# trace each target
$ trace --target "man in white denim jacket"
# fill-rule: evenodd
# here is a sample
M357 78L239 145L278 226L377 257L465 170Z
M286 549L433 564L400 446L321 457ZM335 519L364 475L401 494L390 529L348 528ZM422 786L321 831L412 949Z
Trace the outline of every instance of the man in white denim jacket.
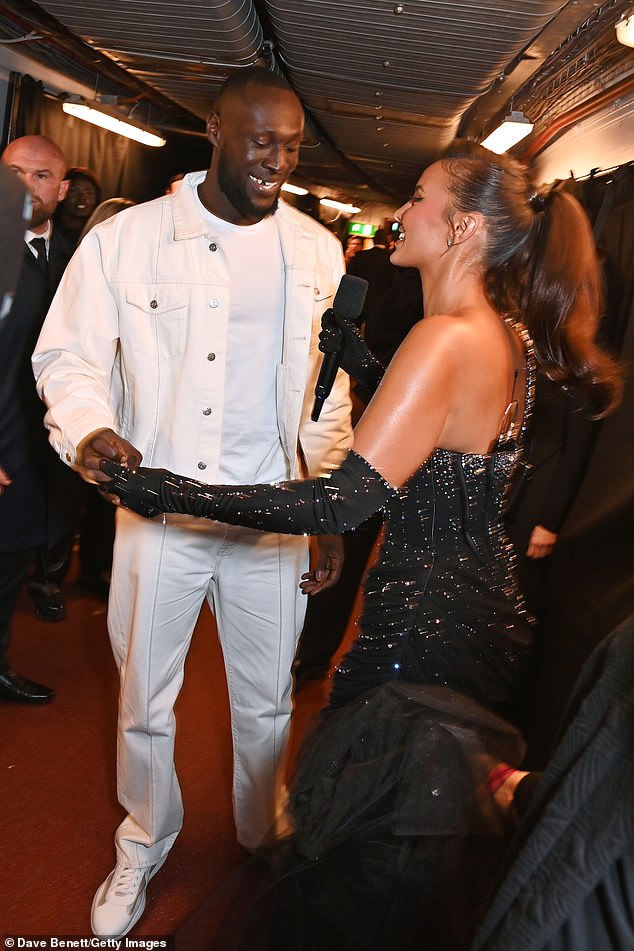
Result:
M297 96L273 74L255 67L239 71L226 83L207 124L213 150L210 171L188 174L177 192L123 212L93 230L83 239L53 303L32 359L39 392L46 403L51 442L62 458L91 481L103 482L99 458L168 468L206 481L239 484L322 474L339 465L351 443L348 379L340 372L318 422L309 419L321 359L317 340L322 312L330 305L344 269L340 242L316 221L277 201L281 186L297 165L304 114ZM109 610L109 633L121 677L118 768L118 796L129 814L116 832L117 865L99 889L93 902L92 923L95 934L116 938L128 932L143 912L147 882L162 864L182 825L183 808L173 761L174 707L193 630L205 597L216 615L229 687L234 748L234 810L239 842L249 850L256 849L273 826L291 710L291 667L306 605L298 584L308 565L307 539L254 531L176 515L150 520L119 509ZM326 538L304 587L312 593L335 582L340 570L341 543Z

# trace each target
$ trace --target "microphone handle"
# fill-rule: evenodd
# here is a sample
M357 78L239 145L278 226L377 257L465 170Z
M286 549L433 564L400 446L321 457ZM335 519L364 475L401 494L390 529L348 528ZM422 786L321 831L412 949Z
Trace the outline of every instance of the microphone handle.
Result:
M333 352L331 353L325 353L323 357L315 390L315 398L311 418L312 421L317 421L324 403L331 391L335 380L339 365L339 352Z

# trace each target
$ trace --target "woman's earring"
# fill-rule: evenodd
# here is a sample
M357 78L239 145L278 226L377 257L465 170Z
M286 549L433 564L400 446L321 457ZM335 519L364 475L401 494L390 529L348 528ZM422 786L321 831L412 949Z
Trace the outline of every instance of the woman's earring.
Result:
M447 241L447 248L451 248L453 245L453 240L451 236L448 236Z

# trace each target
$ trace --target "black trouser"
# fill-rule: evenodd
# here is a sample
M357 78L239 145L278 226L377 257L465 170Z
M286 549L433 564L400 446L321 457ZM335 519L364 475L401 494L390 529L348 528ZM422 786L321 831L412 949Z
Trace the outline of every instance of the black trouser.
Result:
M82 516L80 523L80 545L79 549L80 579L94 579L108 575L112 566L112 560L115 529L115 518L116 508L101 497L95 486L83 482L82 490L83 494Z
M6 655L10 639L11 627L11 621L24 583L29 573L35 554L35 549L29 548L19 552L0 553L0 672L4 671L8 665Z
M304 626L301 634L296 660L300 669L306 670L312 668L327 669L345 634L369 557L383 522L380 514L375 514L355 530L343 534L345 559L340 580L336 585L313 597L309 598Z
M35 564L33 573L30 580L38 584L52 583L59 584L64 580L69 568L72 551L73 533L71 532L50 548L44 545L38 547L35 551Z

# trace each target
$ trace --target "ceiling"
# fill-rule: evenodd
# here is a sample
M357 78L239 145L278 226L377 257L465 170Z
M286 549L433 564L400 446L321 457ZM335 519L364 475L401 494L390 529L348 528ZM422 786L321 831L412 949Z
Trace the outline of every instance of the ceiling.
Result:
M0 43L18 44L22 53L91 88L100 97L159 129L202 136L205 119L220 84L235 69L260 61L282 72L302 99L307 114L307 135L295 181L336 197L360 203L400 201L409 192L419 173L458 134L481 139L511 108L523 111L536 126L517 152L529 159L582 116L634 89L634 51L617 43L613 26L632 6L632 0L599 3L588 0L480 0L476 3L451 0L122 0L11 0L0 3Z

